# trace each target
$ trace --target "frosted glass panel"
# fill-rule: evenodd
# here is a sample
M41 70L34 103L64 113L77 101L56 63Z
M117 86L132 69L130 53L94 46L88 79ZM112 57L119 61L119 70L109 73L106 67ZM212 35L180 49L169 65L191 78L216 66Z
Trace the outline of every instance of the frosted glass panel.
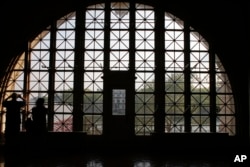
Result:
M112 108L112 114L115 115L125 115L126 107L125 108L126 102L126 90L124 89L113 89L112 94L112 103L113 101Z

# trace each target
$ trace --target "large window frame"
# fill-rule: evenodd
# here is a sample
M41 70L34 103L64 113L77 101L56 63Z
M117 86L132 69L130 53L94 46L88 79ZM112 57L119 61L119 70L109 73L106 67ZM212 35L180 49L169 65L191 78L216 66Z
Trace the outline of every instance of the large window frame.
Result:
M234 98L227 74L219 58L206 40L187 22L165 11L157 9L150 5L133 2L107 2L80 7L75 11L56 20L35 38L31 40L24 52L12 61L3 80L1 102L12 92L23 93L28 105L23 109L28 113L34 105L36 97L44 97L50 112L48 116L48 126L50 131L61 132L86 131L88 135L103 135L104 103L105 94L103 76L110 71L128 71L134 75L135 80L131 80L134 84L134 92L126 93L134 96L135 101L134 116L134 135L148 136L154 133L181 133L185 132L194 133L227 133L231 135L236 135L236 122ZM5 116L5 108L1 107L1 131L4 132Z

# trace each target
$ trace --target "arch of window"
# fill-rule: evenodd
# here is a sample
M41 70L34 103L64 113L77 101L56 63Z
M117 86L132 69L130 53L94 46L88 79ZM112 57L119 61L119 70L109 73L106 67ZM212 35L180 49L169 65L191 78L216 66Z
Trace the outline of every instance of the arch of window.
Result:
M11 63L4 79L1 101L13 92L22 93L27 100L25 111L30 111L38 97L45 97L47 105L51 112L48 116L48 125L50 130L59 132L84 131L91 135L103 135L104 99L104 84L103 77L107 70L114 71L130 71L135 75L134 86L134 97L135 101L134 116L134 135L149 135L154 132L175 133L187 132L196 133L208 133L212 132L236 134L235 106L231 87L225 69L217 56L204 38L187 23L167 12L158 10L151 6L137 3L117 2L108 2L83 7L57 20L35 38L29 42L26 50ZM5 117L5 109L2 107L1 130L4 131ZM79 93L83 96L78 97Z

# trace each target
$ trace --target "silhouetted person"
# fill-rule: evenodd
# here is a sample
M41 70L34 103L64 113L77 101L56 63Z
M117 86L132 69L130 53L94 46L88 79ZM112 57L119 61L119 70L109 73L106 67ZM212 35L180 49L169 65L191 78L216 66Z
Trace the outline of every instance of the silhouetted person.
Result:
M12 139L15 140L20 131L21 118L21 114L20 112L21 108L25 106L26 104L25 99L21 97L22 96L15 93L13 93L13 94L6 98L3 103L3 107L6 107L6 119L5 130L5 134L6 142L7 142Z
M33 122L31 117L30 115L29 117L30 113L27 113L27 117L25 121L24 126L26 130L26 132L31 133L33 132L32 127L33 129Z
M33 126L32 131L36 134L45 134L43 133L47 132L46 117L48 113L48 109L44 106L44 98L38 98L36 102L36 106L32 108L32 118L33 122L32 124Z
M32 134L31 132L32 140L31 144L33 148L31 149L37 149L41 151L41 150L45 149L46 145L46 136L47 128L46 121L46 117L48 113L48 109L44 106L44 98L38 98L36 102L36 106L32 108L31 114L32 114Z

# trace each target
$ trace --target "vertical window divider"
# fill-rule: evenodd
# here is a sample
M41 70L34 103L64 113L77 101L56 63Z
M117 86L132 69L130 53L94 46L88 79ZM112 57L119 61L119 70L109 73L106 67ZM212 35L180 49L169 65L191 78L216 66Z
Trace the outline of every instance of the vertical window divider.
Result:
M108 103L109 103L108 95L108 91L107 86L108 88L108 84L106 81L108 80L107 77L110 70L109 66L110 58L110 10L111 12L110 6L110 2L105 2L105 6L104 11L105 14L104 19L104 58L103 81L104 85L103 94L103 109L104 107L103 116L103 134L107 134L108 132L109 122L108 118L111 111L109 111L109 107Z
M84 51L85 51L84 47L84 43L85 35L84 36L85 30L85 24L84 26L85 20L85 7L81 2L76 10L76 14L75 41L75 57L74 74L74 78L73 99L73 131L82 131L83 129L83 80L84 68L83 70L84 56Z
M130 6L130 19L129 17L130 21L129 20L130 24L129 30L130 32L129 42L130 40L129 45L129 49L130 47L129 53L130 57L129 58L129 70L133 73L134 73L133 75L135 75L135 8L135 3L132 3L131 1Z
M184 102L185 108L184 116L185 122L184 124L185 128L185 132L191 132L191 93L190 86L191 88L190 73L191 75L190 66L190 30L190 26L187 22L184 22L184 87L185 97Z
M210 132L216 133L216 118L217 114L216 97L216 87L215 70L215 54L213 50L213 47L212 49L210 45L209 47L209 63L210 81L210 114Z
M160 134L165 132L165 84L165 39L164 14L165 12L159 8L155 9L155 18L156 16L155 22L156 20L155 27L155 72L154 70L155 76L155 126L155 133Z
M130 24L129 31L129 49L129 72L131 76L131 78L133 78L134 79L130 81L133 82L132 85L135 85L135 78L136 73L135 66L135 32L135 2L131 2L130 5L130 16L129 20ZM132 110L129 115L131 120L130 123L131 124L129 129L132 130L133 136L135 133L135 97L135 86L134 86L132 90L133 90L133 95L130 96L133 98L129 100L133 102L133 104L130 109Z
M25 53L24 57L25 55L24 60L24 81L29 81L30 79L30 74L29 76L30 70L30 45L31 45L30 41L28 41L28 45L27 46L24 55ZM28 91L30 87L30 82L24 82L24 91L23 89L24 95L24 99L26 99L26 104L29 104L29 91ZM28 112L30 110L29 105L26 105L26 111Z
M23 70L24 76L24 81L29 81L29 71L30 71L29 69L30 65L29 56L30 40L29 42L28 40L27 45L25 49L24 56L24 72ZM25 99L26 103L27 104L29 104L30 100L29 102L29 82L24 82L23 85L23 98ZM29 114L29 109L30 111L29 105L26 105L25 105L24 109L21 114L22 115L21 118L22 122L25 122L27 116L29 116L26 114ZM2 129L1 125L2 125L0 122L0 130ZM23 129L25 129L23 125L22 128ZM17 59L16 59L17 61L19 60Z
M57 25L56 21L53 21L51 25L51 31L50 29L51 34L50 39L51 40L50 45L50 54L49 71L49 82L50 80L48 87L49 85L48 92L48 111L49 109L48 118L48 129L49 131L53 131L53 127L54 121L53 116L54 118L54 98L55 92L54 88L55 82L55 66L56 48L56 37Z
M104 8L105 12L104 25L105 23L104 28L104 75L108 72L110 68L109 69L110 64L109 66L110 58L110 14L111 10L110 7L110 3L108 2L105 3L105 10Z

